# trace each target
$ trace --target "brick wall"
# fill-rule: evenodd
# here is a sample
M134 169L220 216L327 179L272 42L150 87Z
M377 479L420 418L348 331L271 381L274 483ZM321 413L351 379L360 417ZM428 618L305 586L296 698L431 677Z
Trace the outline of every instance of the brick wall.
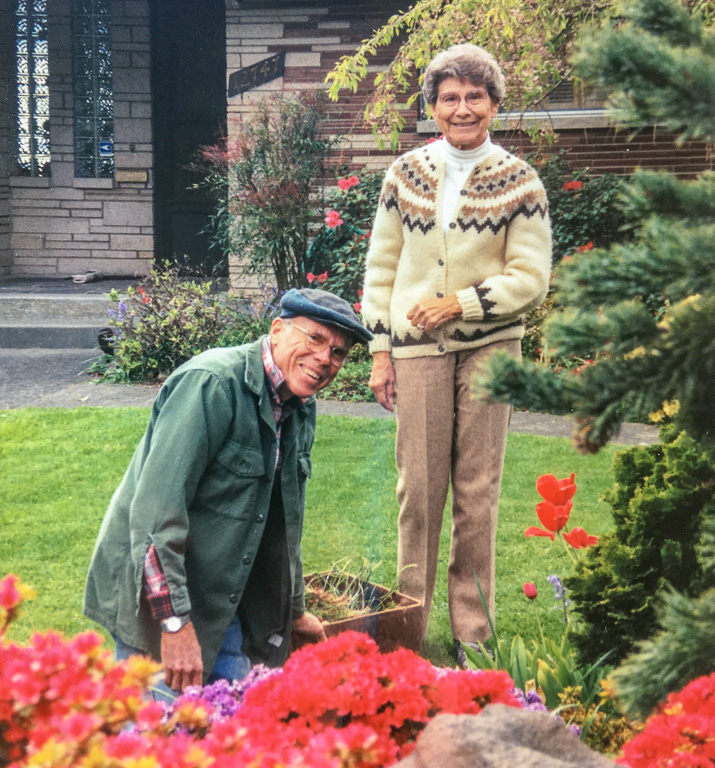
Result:
M249 116L258 100L273 92L291 92L324 88L324 78L341 56L352 53L363 40L406 4L387 0L325 0L317 3L274 0L227 0L227 75L283 51L286 55L285 76L228 99L228 133L237 122ZM595 172L631 173L636 165L672 171L686 177L712 166L712 156L708 146L701 142L690 142L679 148L668 135L646 130L629 142L628 132L618 132L608 127L568 128L558 132L554 149L564 149L575 167L588 167ZM337 161L357 170L386 168L395 155L388 149L380 150L370 130L361 125L360 115L372 89L373 76L369 76L359 86L356 94L342 94L339 101L329 105L326 131L330 134L341 134L344 138ZM404 113L406 122L402 138L402 152L422 143L435 134L436 124L419 120L416 106ZM514 131L494 131L493 138L496 143L525 152L533 149L526 134ZM229 267L235 287L252 288L254 284L240 277L240 263L235 257ZM392 58L393 46L370 61L369 75L379 71Z
M147 0L114 0L112 7L113 35L113 79L115 126L115 177L111 179L87 179L74 177L71 21L69 0L55 0L49 5L50 101L52 176L47 178L14 177L10 179L12 212L12 275L66 276L94 269L113 275L146 274L153 256L152 157L150 102L149 21Z
M12 165L12 140L14 105L14 57L13 52L14 38L13 11L12 0L0 0L0 17L3 21L0 25L0 276L9 273L11 261L10 227L10 177Z
M610 173L622 175L631 174L636 167L669 171L683 178L690 178L706 169L713 169L712 149L707 143L698 141L687 142L678 147L672 135L651 128L645 129L629 140L629 134L625 131L618 131L612 128L564 129L558 132L554 148L563 150L573 167L588 168L595 174ZM532 148L526 135L512 132L494 132L492 139L506 147L528 152Z

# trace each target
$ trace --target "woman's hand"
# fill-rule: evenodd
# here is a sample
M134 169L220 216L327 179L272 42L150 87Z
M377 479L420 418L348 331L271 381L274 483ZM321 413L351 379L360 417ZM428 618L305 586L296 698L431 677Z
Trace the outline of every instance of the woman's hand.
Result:
M373 362L371 376L369 381L369 385L380 405L390 411L394 411L395 393L395 380L396 380L394 368L389 352L375 352L373 355Z
M407 315L413 326L422 331L432 330L457 317L461 316L462 312L461 306L456 295L422 301L414 305Z

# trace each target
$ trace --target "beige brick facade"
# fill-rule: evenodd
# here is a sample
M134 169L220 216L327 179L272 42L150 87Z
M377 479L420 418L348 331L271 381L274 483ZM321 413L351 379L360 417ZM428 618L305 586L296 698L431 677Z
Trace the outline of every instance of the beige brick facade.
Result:
M73 134L71 13L69 0L54 0L48 4L51 176L35 178L12 175L14 167L14 92L9 100L2 97L0 111L0 274L64 277L93 269L112 275L146 274L153 258L152 161L149 24L148 0L129 2L115 0L112 5L112 35L115 148L115 179L75 178ZM14 89L14 1L0 0L1 17L13 20L12 24L1 24L0 61L2 88Z

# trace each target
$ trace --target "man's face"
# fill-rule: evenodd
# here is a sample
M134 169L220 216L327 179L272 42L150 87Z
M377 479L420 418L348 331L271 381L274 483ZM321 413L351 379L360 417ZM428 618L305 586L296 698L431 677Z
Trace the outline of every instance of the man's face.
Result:
M332 382L343 364L338 359L347 355L352 343L350 335L306 317L299 316L291 319L276 318L271 325L270 336L274 361L283 374L288 391L284 399L292 395L304 398L312 396ZM321 350L315 349L321 346L325 347Z

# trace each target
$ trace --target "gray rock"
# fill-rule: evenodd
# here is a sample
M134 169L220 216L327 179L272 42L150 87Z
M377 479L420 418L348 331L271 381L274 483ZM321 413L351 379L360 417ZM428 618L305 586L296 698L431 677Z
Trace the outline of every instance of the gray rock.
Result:
M419 737L414 752L395 766L401 768L614 768L612 762L584 745L554 717L544 713L512 708L504 705L488 705L480 715L460 715L442 714L434 718Z

